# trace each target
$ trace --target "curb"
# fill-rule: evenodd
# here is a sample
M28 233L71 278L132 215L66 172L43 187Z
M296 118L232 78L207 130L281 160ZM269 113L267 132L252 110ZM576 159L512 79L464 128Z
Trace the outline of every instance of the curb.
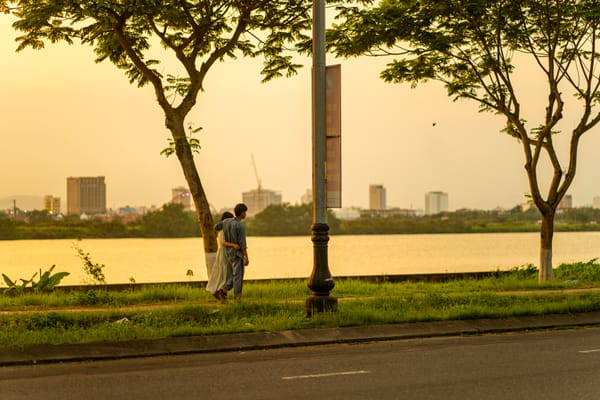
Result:
M576 314L557 314L490 319L419 322L386 325L281 331L277 332L259 332L185 337L117 342L102 342L82 344L38 345L0 348L0 367L6 366L30 365L69 362L92 361L204 353L243 351L289 347L295 347L410 339L529 331L549 329L565 329L600 325L600 312Z

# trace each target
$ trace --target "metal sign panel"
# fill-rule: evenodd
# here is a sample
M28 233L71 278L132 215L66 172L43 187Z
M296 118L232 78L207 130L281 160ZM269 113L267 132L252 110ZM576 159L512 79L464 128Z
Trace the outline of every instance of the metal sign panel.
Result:
M326 196L328 208L341 208L341 185L342 181L341 176L341 101L341 65L326 66L326 69L326 155Z

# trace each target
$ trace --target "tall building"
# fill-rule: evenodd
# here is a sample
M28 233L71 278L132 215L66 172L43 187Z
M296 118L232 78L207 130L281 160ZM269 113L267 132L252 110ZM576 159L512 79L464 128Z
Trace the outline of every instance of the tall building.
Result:
M594 199L593 200L592 207L596 209L600 209L600 196L596 196L592 198Z
M59 215L60 213L60 198L52 196L53 195L46 195L43 199L44 206L44 210L48 212L49 214L54 215Z
M369 185L369 210L386 210L386 190L383 185Z
M67 177L67 215L80 215L85 214L89 215L106 213L106 191L105 176L98 177Z
M572 195L566 194L561 200L558 206L558 209L571 209L573 206L573 202Z
M444 192L438 191L432 191L425 194L425 214L430 215L439 214L439 213L448 211L448 194Z
M282 205L282 198L281 193L263 188L261 182L253 155L251 155L252 164L253 166L257 183L257 189L242 193L242 200L248 207L247 216L253 216L260 212L270 205Z
M242 201L247 205L248 209L247 215L252 216L258 213L263 210L270 205L282 205L282 197L281 193L266 189L259 188L257 189L242 193Z
M192 197L190 192L186 187L180 186L172 189L172 204L182 204L186 211L192 210Z
M303 204L311 204L312 202L313 195L312 194L312 189L307 189L305 193L301 196L300 203Z

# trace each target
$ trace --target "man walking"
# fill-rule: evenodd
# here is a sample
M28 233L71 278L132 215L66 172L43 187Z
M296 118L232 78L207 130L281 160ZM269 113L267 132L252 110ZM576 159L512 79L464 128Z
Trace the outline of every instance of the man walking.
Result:
M226 251L228 262L227 280L225 286L226 291L234 290L234 299L240 299L242 295L244 271L249 262L246 239L246 231L242 220L246 218L248 208L245 204L241 203L235 206L234 211L235 217L226 219L218 223L215 227L217 231L223 229L224 241L237 244L240 248L226 247Z

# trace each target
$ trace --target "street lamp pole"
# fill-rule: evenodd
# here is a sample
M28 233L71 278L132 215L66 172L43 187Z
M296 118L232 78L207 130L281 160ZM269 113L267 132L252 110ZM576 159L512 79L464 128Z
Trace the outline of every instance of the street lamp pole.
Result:
M328 267L328 255L329 227L327 221L326 176L326 76L325 43L325 0L313 0L313 55L312 98L312 113L313 201L311 235L313 245L314 263L312 273L308 281L308 286L313 294L306 299L306 310L307 316L312 316L314 312L335 311L337 307L337 298L329 295L335 284Z

